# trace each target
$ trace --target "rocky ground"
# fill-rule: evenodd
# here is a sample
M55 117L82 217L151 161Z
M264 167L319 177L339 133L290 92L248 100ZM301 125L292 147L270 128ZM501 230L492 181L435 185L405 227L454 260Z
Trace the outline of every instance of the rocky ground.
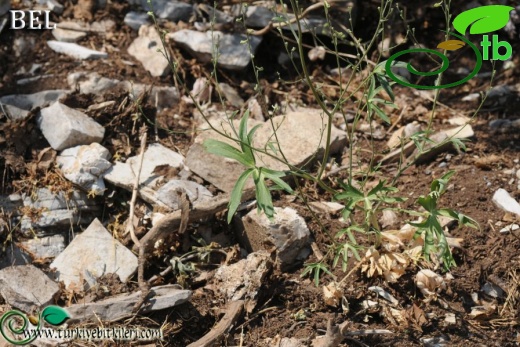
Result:
M247 10L239 1L207 2L153 1L157 24L165 33L166 52L149 15L147 1L0 1L0 167L2 174L0 197L0 275L1 313L14 308L32 315L51 303L68 309L71 327L122 326L163 329L164 340L140 343L162 346L341 346L517 346L520 293L519 219L520 211L519 103L517 14L513 11L507 29L497 32L514 47L512 60L496 63L496 75L491 75L491 63L485 62L479 75L459 87L443 90L435 107L433 93L394 85L396 109L386 109L392 124L335 118L331 138L331 158L324 174L332 187L347 176L350 155L361 170L377 161L380 170L368 178L369 186L394 177L402 154L399 143L427 127L434 106L433 138L453 135L466 141L465 152L448 145L424 157L404 171L394 185L406 199L401 208L418 210L417 198L428 194L431 182L452 169L456 172L439 204L459 211L479 222L476 230L447 220L443 223L457 266L447 273L438 265L414 258L413 231L402 213L386 212L379 221L385 237L376 254L371 238L360 238L360 262L351 256L347 267L336 266L317 283L304 273L307 264L320 262L337 232L348 226L340 213L346 207L318 186L301 181L303 196L274 192L275 224L257 213L254 191L247 186L236 216L228 225L226 217L229 195L243 168L240 163L208 153L203 144L207 138L222 139L206 123L231 131L224 117L250 110L249 128L259 125L254 142L267 147L273 136L272 124L277 124L278 140L291 165L302 166L316 153L323 155L324 143L321 133L324 123L314 96L299 77L280 35L291 39L291 30L268 27L273 14L270 2L251 2ZM348 75L340 79L334 56L311 48L331 44L321 7L305 17L322 35L303 34L310 75L328 97L334 98ZM402 6L419 43L432 48L442 41L444 16L434 1L405 1ZM338 3L330 11L335 27L351 26L345 7L353 3L352 20L354 32L363 43L373 35L377 22L377 1ZM51 30L12 30L8 10L50 10ZM407 31L397 14L386 26L385 41L368 51L368 58L375 61L382 48L396 44ZM457 79L475 64L470 55L462 54L454 58L446 79ZM453 14L487 3L452 1ZM218 35L220 55L213 75L212 48ZM340 339L322 338L333 325L341 330ZM179 79L174 78L164 53L177 63ZM264 164L279 171L287 168L265 156ZM355 59L356 50L344 44L341 51ZM365 72L353 76L352 92L361 81ZM353 116L357 106L353 102L342 111ZM61 345L90 345L85 341L64 341ZM404 159L412 157L413 142L409 142ZM36 345L57 345L56 341L36 340ZM320 169L315 162L307 168L314 174ZM311 1L301 3L307 10L316 4ZM257 72L261 88L255 88ZM140 300L149 291L148 300Z

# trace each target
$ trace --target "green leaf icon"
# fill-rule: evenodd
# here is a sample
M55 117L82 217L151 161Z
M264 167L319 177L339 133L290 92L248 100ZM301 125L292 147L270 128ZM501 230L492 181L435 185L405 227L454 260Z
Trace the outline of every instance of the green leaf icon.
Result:
M506 26L509 20L509 12L515 8L503 5L489 5L487 6L482 6L465 11L458 15L453 21L453 25L456 30L464 36L469 26L470 28L470 34L484 34L498 30Z
M48 306L41 312L41 317L48 323L55 326L61 325L64 322L70 317L67 311L62 308L58 306Z

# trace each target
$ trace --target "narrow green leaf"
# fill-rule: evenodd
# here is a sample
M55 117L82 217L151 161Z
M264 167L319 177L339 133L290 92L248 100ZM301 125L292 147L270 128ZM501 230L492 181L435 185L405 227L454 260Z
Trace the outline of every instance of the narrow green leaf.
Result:
M277 185L282 189L291 194L293 193L293 189L284 181L278 176L277 175L273 175L269 173L266 172L264 176L270 179Z
M382 120L389 124L391 124L391 120L390 119L379 107L374 104L372 104L371 107L377 114Z
M260 172L257 176L255 173L255 183L256 197L259 209L264 212L269 219L272 219L274 216L274 207L272 201L271 195L266 185L264 180L265 178L261 168Z
M392 101L395 101L395 96L391 88L391 87L390 83L385 79L387 78L377 75L375 76L385 91Z
M204 142L204 146L206 150L210 153L232 159L236 160L242 164L247 167L252 167L255 165L253 159L254 158L249 157L236 148L228 144L218 140L210 139L206 139Z
M255 169L250 168L244 171L237 180L233 189L230 196L230 201L228 205L228 211L227 220L228 224L230 223L232 218L236 211L241 201L242 191L247 180L251 175Z

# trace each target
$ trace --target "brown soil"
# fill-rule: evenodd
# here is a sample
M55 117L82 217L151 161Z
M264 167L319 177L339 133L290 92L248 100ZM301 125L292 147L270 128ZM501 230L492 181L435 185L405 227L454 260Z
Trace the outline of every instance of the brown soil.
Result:
M222 344L230 346L271 346L265 338L290 337L312 340L316 335L324 335L329 318L335 323L351 322L349 330L386 329L393 331L391 335L352 336L344 341L344 346L421 346L421 338L444 337L448 346L515 346L519 344L518 331L520 288L520 237L514 233L498 233L500 222L504 227L512 218L493 205L491 198L498 187L508 190L514 198L519 199L518 180L503 171L510 169L519 170L520 132L493 132L488 125L490 120L501 118L519 118L518 97L505 104L486 105L479 113L472 124L476 136L467 143L467 152L445 152L426 163L409 168L396 183L401 195L409 198L405 207L416 208L415 199L428 193L431 182L450 169L457 172L450 182L450 187L441 200L441 205L460 211L478 221L481 229L451 228L452 236L463 238L462 248L453 251L458 266L451 271L454 278L440 295L446 306L434 301L426 303L413 282L419 266L411 266L397 283L387 283L381 278L368 278L357 270L350 278L344 294L350 305L348 312L324 304L321 286L317 288L310 279L301 277L304 267L295 268L291 273L273 273L265 283L255 310L238 322ZM131 8L124 0L110 1L106 9L96 11L92 20L111 19L117 23L114 31L105 36L92 34L78 43L84 46L110 49L110 60L79 62L55 53L45 43L53 38L50 31L18 31L6 29L0 34L0 95L23 94L52 89L67 89L67 74L76 71L98 72L102 76L148 84L169 86L174 84L173 77L152 78L139 63L130 66L123 61L135 61L125 50L138 34L123 24L123 17ZM193 300L179 308L137 320L132 324L157 328L166 321L167 336L161 345L184 346L206 335L222 316L224 303L195 278L186 278L182 284L194 290ZM34 186L46 186L50 177L39 171L31 173L27 167L47 145L31 117L23 124L14 127L19 131L15 137L1 119L0 168L2 175L1 194L7 194ZM122 159L135 155L139 148L138 129L147 122L143 117L133 118L134 106L125 102L126 94L115 91L100 97L72 94L63 102L72 107L85 108L94 103L116 100L114 105L91 115L107 129L103 145ZM159 122L159 142L185 155L193 139L193 107L181 102L176 109L157 115L152 102L145 101L144 111L151 123ZM261 76L264 85L275 91L268 94L272 102L281 101L288 95L311 105L316 105L307 89L277 82L276 69L283 71L282 78L295 78L295 71L270 64L277 59L269 54L270 45L278 39L275 34L268 34L257 55L261 62L269 66ZM489 79L475 79L466 84L442 91L440 101L449 108L437 105L437 115L433 125L436 130L447 128L446 120L461 113L470 117L478 104L460 101L466 94L487 90ZM435 47L442 39L443 17L425 1L409 2L408 9L415 20L409 24L418 28L417 40L428 47ZM471 294L479 292L487 281L503 287L509 296L495 300L498 308L488 317L473 320L469 315L473 304ZM399 308L409 313L407 323L397 323L387 316L389 307L382 299L379 308L366 312L361 304L365 299L378 300L367 288L376 285L381 286L399 301ZM395 94L406 101L408 109L399 121L404 125L414 120L427 124L426 112L413 114L420 105L431 111L433 102L417 96L411 88L394 87ZM104 220L116 226L128 216L127 206L120 203L129 200L129 194L111 186L116 194L104 200ZM325 253L330 239L300 201L290 202L277 194L276 206L293 206L307 221L320 250ZM181 73L190 87L197 77L208 75L211 67L199 63L179 48L172 46L172 52L181 63ZM218 71L220 80L229 83L246 99L254 94L252 69L241 73ZM44 80L20 86L16 84L16 72L23 67L28 71L33 63L43 64L41 74L53 74ZM137 289L135 285L125 286L109 276L100 285L108 290L82 295L94 299ZM34 37L36 43L25 56L16 57L12 49L15 38ZM520 74L516 67L497 75L493 83L497 85L515 85ZM328 61L310 64L316 81L327 82L327 70L334 62ZM336 217L322 216L322 224L331 235L343 227ZM361 15L365 23L374 22L377 4L367 1ZM168 260L155 257L146 273L150 278L168 265ZM312 185L304 188L310 200L330 200L330 196ZM220 217L211 228L223 230L234 245L233 229ZM360 134L356 146L370 151L370 139ZM454 68L474 65L470 59L463 56L454 62ZM380 177L391 177L397 167L391 165L381 168ZM359 36L370 37L373 26L358 25ZM73 16L70 0L62 17L52 16L54 21ZM455 313L456 324L446 324L446 313ZM165 276L161 283L179 283L179 278ZM463 1L454 1L454 15L460 12ZM496 158L485 165L478 164L477 158ZM513 53L518 52L520 40L512 39ZM78 298L64 295L61 303L74 302ZM332 272L340 279L346 274L339 267ZM384 147L386 140L376 140L376 147ZM331 276L324 275L321 284L329 283ZM392 120L397 121L400 109L392 113ZM481 72L490 71L490 63L485 63ZM296 320L294 315L303 313L305 320ZM187 231L196 233L198 226L193 225ZM47 271L49 264L36 264ZM520 63L518 56L514 56L515 67ZM342 172L330 181L346 176ZM309 262L316 261L316 255L311 255ZM19 182L37 180L28 185ZM23 236L14 234L15 241ZM211 272L215 267L202 269Z

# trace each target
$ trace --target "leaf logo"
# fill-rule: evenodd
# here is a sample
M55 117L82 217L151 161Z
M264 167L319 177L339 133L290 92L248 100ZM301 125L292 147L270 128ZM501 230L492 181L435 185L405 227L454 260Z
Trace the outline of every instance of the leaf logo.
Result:
M41 316L46 322L52 325L57 326L62 324L69 318L70 318L69 314L62 308L58 306L48 306L42 311Z
M509 20L509 12L515 8L503 5L488 5L471 9L463 12L456 17L453 22L454 29L464 36L469 26L470 29L469 34L484 34L498 30L506 26Z
M404 80L395 74L392 70L392 66L396 66L395 59L405 54L424 52L435 55L441 59L442 63L441 67L436 70L429 72L421 72L417 70L408 62L406 69L412 74L420 76L432 76L441 74L449 67L449 59L443 54L437 51L423 48L405 50L392 55L387 61L385 65L385 69L389 77L399 84L418 89L437 89L453 87L464 83L475 76L481 68L483 59L481 51L471 42L464 37L469 28L469 34L486 34L500 29L507 25L509 18L509 14L514 8L510 6L500 5L488 5L471 9L463 12L456 17L453 21L453 26L458 33L448 31L449 34L458 38L458 40L448 40L438 44L436 48L448 51L455 51L467 45L475 52L476 64L472 72L464 78L458 81L441 85L435 85L431 86L414 84ZM511 48L508 43L493 41L494 47L498 47L499 43L507 48L507 52L511 52ZM494 50L493 55L494 59L504 60L508 55L498 55L498 50ZM482 46L487 42L484 59L488 59L488 53L487 49L490 45L489 41L483 41ZM497 37L493 36L494 41ZM487 40L487 36L483 37Z

